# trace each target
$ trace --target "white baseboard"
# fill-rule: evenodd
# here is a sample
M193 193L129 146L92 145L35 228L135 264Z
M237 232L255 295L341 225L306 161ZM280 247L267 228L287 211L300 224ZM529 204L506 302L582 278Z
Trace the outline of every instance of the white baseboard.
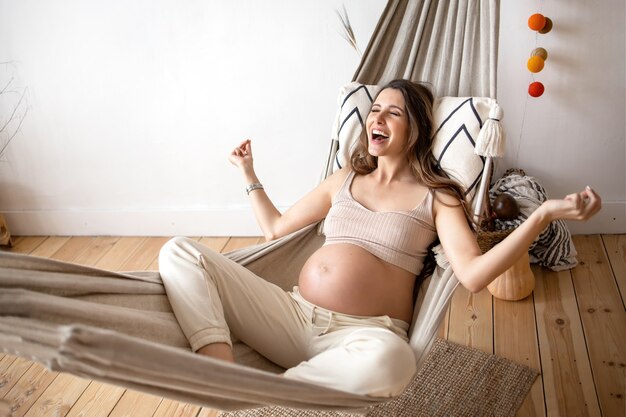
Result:
M59 236L174 236L178 235L191 236L258 236L262 234L249 207L185 210L178 209L170 210L165 209L145 210L112 210L108 211L86 210L48 210L0 211L5 217L12 235L19 236L46 235ZM604 202L602 211L588 222L567 222L572 234L626 234L626 202L617 202Z
M58 236L259 236L263 234L257 225L252 211L249 207L244 208L180 210L181 209L167 210L70 210L66 211L58 210L0 211L4 215L12 235L19 236L47 235Z

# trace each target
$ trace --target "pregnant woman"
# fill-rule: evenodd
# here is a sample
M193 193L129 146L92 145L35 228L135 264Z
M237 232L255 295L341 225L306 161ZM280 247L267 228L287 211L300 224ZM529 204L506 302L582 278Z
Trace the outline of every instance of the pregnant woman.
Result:
M242 173L257 221L268 240L281 237L324 219L325 244L308 259L300 272L297 286L287 292L257 276L242 266L188 238L173 238L162 248L159 259L160 272L174 312L194 352L233 362L232 337L237 338L286 370L284 377L365 395L387 397L400 394L416 372L415 357L408 343L407 333L412 316L414 285L428 258L428 249L439 240L460 283L473 292L478 292L513 264L553 219L586 220L600 210L601 199L590 187L559 200L548 200L502 242L483 255L479 249L461 188L445 176L432 156L432 94L423 85L397 79L384 87L377 97L367 118L362 136L351 157L351 164L329 177L285 212L281 214L268 197L254 172L251 142L247 140L234 149L229 159Z

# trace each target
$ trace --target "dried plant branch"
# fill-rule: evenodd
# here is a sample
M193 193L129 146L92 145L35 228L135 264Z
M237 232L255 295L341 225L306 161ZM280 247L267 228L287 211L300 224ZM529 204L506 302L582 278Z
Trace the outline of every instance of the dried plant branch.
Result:
M6 92L7 88L11 85L14 79L13 75L11 78L2 90L0 90L0 95Z
M12 112L11 116L7 119L6 123L1 127L0 128L0 132L4 132L7 127L12 120L13 122L16 113L20 106L24 98L26 92L25 88L18 102L13 109Z
M338 17L341 23L342 28L343 32L341 34L342 37L356 50L359 55L363 55L357 43L356 38L349 19L345 5L342 5L342 9L343 13L338 10L335 10Z
M24 111L18 118L19 121L17 126L10 135L9 137L0 150L0 158L2 157L6 149L17 134L20 130L22 124L28 112L28 106ZM10 122L15 120L15 114L21 103L26 93L27 89L24 89L22 95L11 116L5 125L0 129L0 133L4 133L5 128L7 127Z
M28 113L29 107L27 103L27 94L28 88L20 88L9 90L8 89L15 79L14 74L10 74L10 78L6 84L0 91L0 98L6 100L9 93L14 94L18 94L19 98L16 103L9 106L10 115L4 122L0 128L0 154L0 158L3 157L7 148L19 132L25 118ZM12 62L2 62L0 65L9 66L13 64Z

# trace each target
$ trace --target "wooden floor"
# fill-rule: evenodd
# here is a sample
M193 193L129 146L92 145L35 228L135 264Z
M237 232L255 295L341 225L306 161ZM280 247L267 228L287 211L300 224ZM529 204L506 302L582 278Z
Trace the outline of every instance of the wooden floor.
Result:
M533 295L519 302L507 302L495 299L486 291L473 295L462 288L458 289L439 332L441 337L526 364L542 371L517 416L590 416L625 417L626 343L626 235L574 236L580 265L570 271L554 272L544 268L532 267L538 282ZM10 356L0 356L0 415L27 416L196 417L217 416L217 411L177 402L45 370L41 365ZM14 242L13 251L78 263L113 270L157 270L157 253L167 238L123 237L17 237ZM260 238L197 238L218 251L226 251L256 243Z

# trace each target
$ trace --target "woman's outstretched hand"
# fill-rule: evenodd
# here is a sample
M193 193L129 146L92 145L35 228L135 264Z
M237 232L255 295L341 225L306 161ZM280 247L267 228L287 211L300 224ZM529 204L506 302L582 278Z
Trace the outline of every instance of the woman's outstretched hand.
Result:
M232 151L228 158L231 163L237 167L245 171L253 169L253 158L251 148L251 140L248 139L244 141Z
M587 188L581 192L568 195L563 200L548 200L544 202L540 208L544 210L547 217L550 221L559 219L568 220L573 220L586 221L601 210L601 198L596 192L589 187L585 187Z

